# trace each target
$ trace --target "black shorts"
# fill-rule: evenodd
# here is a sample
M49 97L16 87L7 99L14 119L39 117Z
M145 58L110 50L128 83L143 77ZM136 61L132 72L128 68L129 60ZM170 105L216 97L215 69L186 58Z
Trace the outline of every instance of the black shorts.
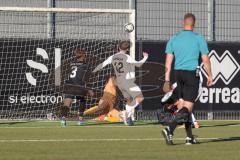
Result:
M179 70L175 70L175 79L177 83L177 95L178 99L182 98L183 100L193 102L194 104L196 97L197 99L199 87L199 77L196 76L196 71Z
M82 96L78 96L67 94L65 94L64 97L64 99L76 99L81 102L85 102L86 100L86 98Z
M79 107L78 105L79 109L78 107L80 115L82 116L83 113L86 107L86 105L87 101L85 97L81 96L77 96L68 94L65 94L64 97L64 99L72 99L70 100L76 99L79 103Z

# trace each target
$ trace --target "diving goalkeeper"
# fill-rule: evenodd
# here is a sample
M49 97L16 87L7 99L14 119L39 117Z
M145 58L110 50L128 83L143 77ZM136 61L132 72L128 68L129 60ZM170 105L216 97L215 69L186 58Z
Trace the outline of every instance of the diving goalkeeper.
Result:
M129 52L130 48L130 42L128 41L123 41L119 43L118 48L119 52L109 57L102 63L97 66L92 72L96 72L100 70L109 64L112 64L115 72L116 78L116 84L127 101L125 108L126 108L126 112L122 113L125 115L123 115L124 121L127 121L128 125L133 125L132 115L134 114L134 110L144 99L140 87L136 84L135 83L135 66L138 67L142 66L142 64L144 64L148 57L148 53L144 52L143 53L144 58L140 61L136 61L127 54Z
M104 92L102 97L99 101L98 105L90 108L85 111L84 112L84 116L86 115L95 114L104 115L106 114L114 108L116 101L117 89L115 83L115 76L109 76L105 85Z

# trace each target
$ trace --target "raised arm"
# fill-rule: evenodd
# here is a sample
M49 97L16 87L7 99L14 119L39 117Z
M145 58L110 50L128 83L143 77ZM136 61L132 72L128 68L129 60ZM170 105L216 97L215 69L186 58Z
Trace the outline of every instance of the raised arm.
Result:
M148 58L148 54L149 53L143 52L143 59L139 61L134 60L132 57L128 56L127 62L131 64L133 64L137 67L141 67L146 61Z
M94 73L100 70L106 66L107 65L112 63L112 57L114 56L109 56L111 57L107 57L109 58L107 59L103 62L98 65L93 71L93 73Z

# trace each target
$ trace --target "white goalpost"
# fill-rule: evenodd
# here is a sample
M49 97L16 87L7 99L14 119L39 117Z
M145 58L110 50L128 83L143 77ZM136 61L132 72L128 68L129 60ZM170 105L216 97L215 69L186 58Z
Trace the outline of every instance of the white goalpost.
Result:
M66 68L73 59L73 51L78 48L85 50L88 56L87 63L87 70L89 73L100 63L113 54L117 52L117 44L123 40L129 40L132 44L130 51L130 55L135 59L135 28L131 33L124 32L124 24L131 23L135 26L135 10L129 9L102 9L68 8L42 8L20 7L0 7L0 93L0 119L43 119L47 117L47 114L55 114L63 102L64 95L63 92L63 84L70 74ZM110 74L112 70L110 65L98 74L93 74L87 79L87 83L94 89L100 91L98 97L87 97L87 107L91 107L95 105L102 93L106 80L106 76ZM73 110L77 110L78 104L73 104ZM121 99L118 105L121 105Z

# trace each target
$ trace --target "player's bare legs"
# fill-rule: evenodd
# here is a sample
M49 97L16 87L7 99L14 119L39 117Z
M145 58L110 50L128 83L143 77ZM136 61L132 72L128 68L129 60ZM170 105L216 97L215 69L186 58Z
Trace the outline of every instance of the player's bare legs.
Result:
M191 102L187 101L183 101L182 105L187 108L189 112L192 112L194 104Z
M143 95L140 95L136 97L135 100L138 104L141 104L142 103L144 99Z

